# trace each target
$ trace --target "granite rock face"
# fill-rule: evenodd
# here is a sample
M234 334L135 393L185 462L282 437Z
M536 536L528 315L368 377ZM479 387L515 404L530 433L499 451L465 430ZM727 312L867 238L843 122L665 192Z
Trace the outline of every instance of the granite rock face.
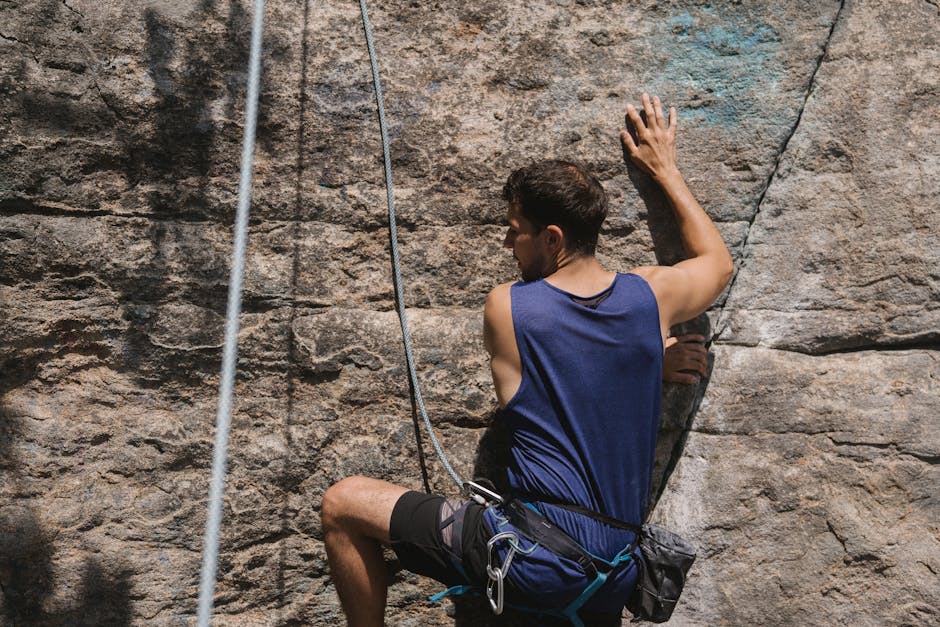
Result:
M683 328L712 334L712 376L698 386L666 385L654 491L662 495L653 517L696 541L701 550L673 624L931 624L940 620L940 514L938 462L940 283L936 178L940 175L940 9L930 1L739 2L544 0L530 3L377 1L371 8L390 126L406 298L424 397L439 436L460 475L499 474L501 437L480 333L482 304L493 285L515 278L515 264L503 249L501 184L511 169L543 155L581 160L598 173L613 201L598 255L612 269L676 261L683 253L667 208L651 182L624 165L617 138L625 106L647 89L680 109L679 166L732 249L739 272L710 313ZM243 116L251 5L237 1L181 2L0 1L0 625L194 624L209 475ZM362 473L421 489L401 337L394 308L386 229L384 177L369 65L357 2L268 2L257 154L215 619L221 625L315 625L343 621L323 550L319 508L324 490L343 477ZM474 599L429 606L424 598L440 586L390 565L389 625L524 624L518 614L497 621ZM455 492L424 437L433 489Z

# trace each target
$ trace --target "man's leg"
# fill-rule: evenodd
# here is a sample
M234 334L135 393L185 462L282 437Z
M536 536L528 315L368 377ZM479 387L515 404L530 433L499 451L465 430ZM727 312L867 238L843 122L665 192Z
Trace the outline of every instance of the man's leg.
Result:
M331 575L350 627L370 627L383 625L387 591L386 572L380 544L390 544L389 526L394 506L406 489L384 481L365 477L349 477L335 484L323 496L321 518Z

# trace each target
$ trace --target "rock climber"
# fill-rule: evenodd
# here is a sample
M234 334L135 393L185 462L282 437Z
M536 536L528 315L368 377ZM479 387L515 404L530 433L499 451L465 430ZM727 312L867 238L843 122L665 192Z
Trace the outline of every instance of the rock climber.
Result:
M659 185L673 212L687 258L672 266L643 266L624 274L605 270L594 255L598 234L607 212L607 198L599 181L580 165L562 161L541 161L512 172L504 188L509 227L504 243L516 260L523 280L498 286L489 294L484 309L484 343L489 354L496 396L509 437L508 477L513 496L566 533L586 551L616 566L594 583L575 563L522 538L514 541L514 554L504 576L507 602L536 607L568 607L616 621L637 580L633 532L601 521L598 517L642 525L647 513L659 415L662 378L693 382L706 371L702 336L686 336L671 340L669 359L663 363L669 328L702 314L715 300L732 277L732 259L716 227L690 192L675 162L676 111L670 108L666 119L660 98L642 94L642 112L628 104L621 142L628 158ZM509 543L486 545L502 531L514 530L504 510L475 502L418 493L377 479L350 476L331 487L323 497L322 522L331 574L350 626L383 625L387 586L381 545L391 546L404 568L448 584L487 584L487 565L503 565Z

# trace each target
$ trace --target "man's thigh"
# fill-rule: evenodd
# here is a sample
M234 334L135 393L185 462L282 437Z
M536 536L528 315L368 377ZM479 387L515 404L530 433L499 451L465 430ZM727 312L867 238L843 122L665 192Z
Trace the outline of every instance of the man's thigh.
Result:
M389 526L393 510L400 497L409 490L388 482L368 477L355 476L346 478L336 483L324 494L322 507L324 517L348 530L380 541L385 544L389 544Z

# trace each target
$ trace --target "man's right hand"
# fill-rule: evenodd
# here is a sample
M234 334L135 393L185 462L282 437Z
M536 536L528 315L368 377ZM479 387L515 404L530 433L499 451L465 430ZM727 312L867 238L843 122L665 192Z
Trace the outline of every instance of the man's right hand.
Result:
M670 107L668 123L663 114L662 103L658 97L653 97L652 102L648 94L644 93L642 99L645 121L632 104L628 104L626 119L628 130L621 131L621 140L625 150L635 165L658 181L676 172L676 147L675 142L677 123L677 115L674 107Z

